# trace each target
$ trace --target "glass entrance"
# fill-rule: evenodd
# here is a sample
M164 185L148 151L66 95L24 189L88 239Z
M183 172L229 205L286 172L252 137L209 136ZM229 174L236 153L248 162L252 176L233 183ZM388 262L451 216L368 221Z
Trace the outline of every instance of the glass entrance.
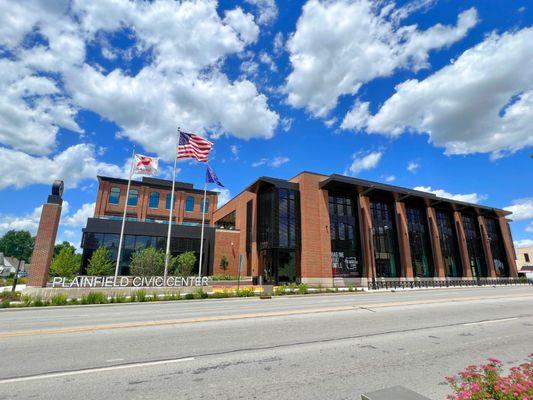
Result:
M296 274L295 251L288 249L272 249L261 251L261 258L263 269L263 282L269 284L280 284L296 282Z

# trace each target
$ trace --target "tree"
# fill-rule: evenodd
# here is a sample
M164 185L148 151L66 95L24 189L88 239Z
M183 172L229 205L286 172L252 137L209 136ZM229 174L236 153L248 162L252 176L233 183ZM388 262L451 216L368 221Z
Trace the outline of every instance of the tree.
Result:
M87 270L87 274L94 276L106 276L114 274L115 268L114 263L113 263L110 250L106 247L99 247L92 255L89 261L89 265Z
M190 251L179 254L175 260L176 267L174 275L179 276L191 276L193 271L194 266L196 262L196 256L194 252Z
M22 231L10 230L3 235L0 239L0 252L4 253L5 256L14 257L25 261L29 263L32 255L34 244L34 239L28 231Z
M132 256L130 267L130 271L132 275L139 276L159 276L163 275L165 260L165 254L162 250L158 250L152 247L146 247L148 248L137 250Z
M226 256L224 255L223 255L220 262L220 267L224 273L226 272L228 265L228 260Z
M68 247L66 248L71 248L74 253L76 251L76 247L69 242L67 241L63 241L62 243L58 244L55 245L54 252L54 256L57 256L63 248Z
M56 276L72 278L79 272L81 264L81 254L75 254L72 248L64 247L59 253L53 260L50 269L50 276Z

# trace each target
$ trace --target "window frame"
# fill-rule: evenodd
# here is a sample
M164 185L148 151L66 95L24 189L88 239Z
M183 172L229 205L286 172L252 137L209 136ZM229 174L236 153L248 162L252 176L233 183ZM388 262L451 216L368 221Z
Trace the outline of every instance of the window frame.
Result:
M160 193L156 191L153 191L149 193L149 205L148 203L149 208L153 209L157 209L159 205L160 197ZM152 201L153 199L157 199L156 201L156 205L154 206L152 205Z
M114 205L119 205L120 203L121 190L120 187L114 186L110 188L108 199L108 203ZM113 193L116 192L114 189L118 190L117 200L118 201L114 202L111 201Z
M135 189L130 189L127 201L127 206L130 207L136 207L138 204L139 191ZM130 199L135 199L135 203L134 204L130 204Z
M188 212L194 212L195 203L195 199L194 196L190 195L188 195L185 200L185 211ZM189 208L191 200L192 202L192 207L190 207Z

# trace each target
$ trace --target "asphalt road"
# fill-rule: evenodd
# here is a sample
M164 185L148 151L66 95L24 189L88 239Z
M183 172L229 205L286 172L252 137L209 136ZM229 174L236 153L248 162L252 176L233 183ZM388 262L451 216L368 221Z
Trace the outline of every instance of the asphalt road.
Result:
M13 310L0 310L0 399L354 399L359 399L361 393L400 384L434 399L444 399L449 390L443 378L472 363L483 362L489 357L499 358L508 365L520 363L533 349L533 286L523 287L480 288L276 298L269 300L237 299Z

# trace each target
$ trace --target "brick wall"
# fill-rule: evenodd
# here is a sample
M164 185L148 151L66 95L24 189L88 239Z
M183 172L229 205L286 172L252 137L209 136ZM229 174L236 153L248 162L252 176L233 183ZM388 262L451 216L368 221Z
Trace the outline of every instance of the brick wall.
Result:
M225 230L217 229L215 233L215 249L213 271L214 274L238 275L238 267L241 232L236 230ZM220 266L223 255L227 257L228 265L224 272ZM243 270L240 275L246 275L245 266L243 261Z

